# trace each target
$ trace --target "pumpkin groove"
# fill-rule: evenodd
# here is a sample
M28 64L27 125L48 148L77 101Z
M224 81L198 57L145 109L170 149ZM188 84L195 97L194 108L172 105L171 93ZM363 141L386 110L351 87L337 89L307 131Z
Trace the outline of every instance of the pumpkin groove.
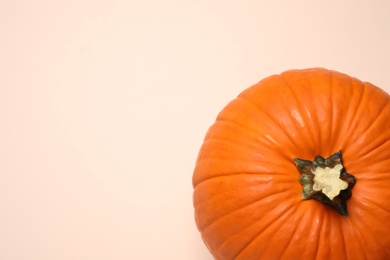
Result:
M386 103L379 105L377 101L377 103L378 107L376 111L369 111L361 112L363 117L364 113L370 113L377 114L377 115L373 120L373 121L369 123L366 129L360 130L358 131L361 131L361 135L363 136L367 135L367 133L371 128L376 126L376 123L381 122L379 121L384 119L380 118L387 112L386 109L389 104L388 100L384 102ZM355 124L350 128L356 130L359 126L359 121L357 120L355 120ZM358 106L361 107L361 106L362 105Z
M284 128L284 127L268 113L260 108L254 103L249 99L245 99L247 98L240 96L236 99L240 99L240 98L244 100L253 106L257 111L257 113L260 113L261 115L266 117L269 122L264 122L266 121L259 122L260 125L265 123L269 123L274 124L278 129L279 127L279 131L287 137L289 137L288 138L293 146L297 145L294 142L294 138L289 135L287 130L286 132ZM258 125L257 127L259 127Z
M208 232L214 232L215 226L219 222L223 222L227 219L235 217L238 215L243 215L245 214L244 210L248 210L249 208L253 210L265 201L275 199L275 197L286 197L284 196L273 194L268 194L268 195L260 199L254 201L250 203L246 204L239 208L235 209L228 213L219 217L204 227L203 232L207 233ZM236 232L231 232L229 237L225 237L221 244L228 239L234 239L234 236L239 235L240 233L250 229L256 226L257 222L247 221L243 226L242 222L240 226L241 229ZM281 218L280 216L274 219L270 219L269 225L265 226L264 230ZM279 212L278 210L278 214L282 214L286 213L291 208L295 206L293 204ZM258 231L255 236L256 236L263 231ZM256 214L251 217L257 216ZM273 209L275 208L271 208L271 210Z
M251 238L248 244L244 247L238 253L234 258L235 258L239 259L240 255L241 254L252 245L263 235L269 233L274 233L276 229L281 229L284 221L295 211L295 207L294 205L290 205L290 206L284 209L284 211L278 212L279 217L273 221L268 224L263 230L258 230L258 232L254 234L253 238ZM264 250L266 253L269 244L268 243L264 243ZM248 227L247 229L252 228L258 221L253 224L253 225ZM233 240L235 241L231 243L235 243L237 240ZM240 234L235 235L239 237ZM281 255L282 251L278 253ZM234 237L230 238L234 239Z
M220 213L220 215L216 215L211 219L206 219L204 226L199 226L199 228L203 233L209 227L217 220L222 220L230 214L240 214L239 210L243 210L246 207L254 207L253 210L257 208L253 205L257 203L263 203L265 199L269 201L271 196L282 196L289 197L285 194L282 194L290 190L286 189L277 190L276 194L271 192L276 192L271 190L264 194L258 195L254 197L248 198L247 196L243 198L238 196L227 199L228 198L222 198L226 201L225 208ZM200 203L199 206L200 210L207 210L205 203ZM217 198L213 196L210 196L210 201ZM253 188L255 190L256 186L252 187L247 187L247 189ZM260 180L257 184L258 185L262 183ZM260 213L262 214L258 216L264 215L264 213ZM211 208L210 211L215 209ZM259 213L261 212L256 212Z
M258 112L259 113L266 117L269 121L270 122L265 121L262 122L264 123L262 124L271 122L271 123L275 125L281 133L282 134L288 138L291 144L289 144L293 147L297 145L294 141L294 139L293 137L289 135L287 131L285 131L284 127L281 125L274 119L265 111L262 110L258 107L250 100L243 97L241 97L243 99L250 103L255 107ZM284 143L286 145L285 141L280 141L280 143ZM240 98L240 96L238 97Z
M277 231L272 229L272 227L279 227L280 221L282 225L286 223L285 219L289 216L285 214L284 216L285 218L280 220L278 219L273 221L269 224L269 228L267 227L257 233L250 243L233 259L262 259L260 258L269 259L278 259L283 252L286 245L288 241L286 240L282 241L278 239L279 238L272 235ZM303 226L309 226L310 221L307 218L305 214L301 214L301 219L299 228ZM293 230L287 228L286 226L281 226L280 229L283 229L284 236L287 233L293 233ZM304 251L305 243L303 242L306 238L301 238L302 242L301 246L303 253ZM274 247L272 251L267 250L267 246L269 249L269 245L272 245ZM317 230L311 226L310 229L314 232ZM253 248L256 248L257 252L253 253ZM275 247L280 250L275 252ZM263 252L264 252L260 256L259 252ZM264 242L265 238L267 242ZM260 220L257 222L261 222Z
M386 113L389 109L390 102L388 102L384 105L383 105L381 109L379 110L378 115L374 120L368 127L367 129L362 131L362 136L370 136L370 132L372 131L377 132L376 127L382 127L381 122L383 120L382 116L383 117L389 118L390 116L389 112L387 115ZM365 154L366 154L384 144L385 143L380 143L379 145L370 150L365 152ZM373 140L370 144L374 144Z
M361 234L363 235L365 240L369 240L371 242L364 243L363 247L371 254L367 254L368 258L366 259L388 259L386 258L378 257L383 253L381 252L377 252L378 256L376 257L375 256L374 248L370 248L371 244L382 244L383 248L389 253L390 252L388 248L386 250L386 243L382 242L381 238L372 234ZM361 230L363 230L367 221L369 221L372 223L382 225L380 224L384 224L376 220L376 216L372 213L373 209L371 209L368 214L369 214L367 218L359 220L360 224L353 228L359 230L359 226Z
M292 221L296 222L297 224L291 231L291 235L287 238L288 243L285 247L285 250L282 251L280 257L282 260L284 257L284 256L288 250L292 243L292 239L297 236L298 229L301 225L302 221L304 221L303 218L298 218L296 215L298 215L299 214L295 214L295 217L294 219L294 214L298 209L298 207L295 207L295 210L292 214ZM319 224L319 228L318 237L322 236L321 235L321 229L322 225L320 224ZM318 222L320 223L322 222Z
M238 238L242 237L243 233L250 239L245 246L245 248L249 246L260 236L265 233L269 232L273 229L277 229L282 225L284 220L290 217L293 212L298 208L296 204L294 199L284 208L279 208L275 206L270 203L270 208L269 213L275 215L275 213L279 216L275 218L268 218L266 222L259 219L254 221L245 227L244 227L242 231L237 233L230 237L228 239L231 245L232 244L236 243ZM275 199L278 195L273 194L264 199L268 201ZM288 194L286 194L282 197L288 198ZM251 217L254 218L254 216Z
M299 122L300 127L299 128L307 129L308 135L311 139L312 144L316 144L315 140L322 140L317 138L314 134L315 130L312 129L318 129L317 133L320 135L321 130L322 129L317 126L314 125L318 118L316 117L316 113L312 113L308 110L303 108L299 101L298 95L305 95L305 93L308 97L305 102L310 102L314 100L318 103L318 101L316 97L310 93L305 92L307 91L302 91L299 93L295 93L292 87L288 81L281 75L280 77L282 80L286 85L286 87L291 94L292 99L295 101L295 106L298 112L298 116L299 115L301 119ZM318 154L318 149L320 145L317 145L316 150L317 148L316 154ZM290 110L286 108L286 112ZM316 108L318 106L312 106Z
M320 68L288 71L265 78L242 92L219 113L214 124L209 128L198 156L193 176L195 219L202 238L213 256L218 260L241 259L348 259L390 259L390 139L390 96L373 85L341 73ZM294 157L309 161L318 156L326 158L340 150L345 171L356 177L357 181L352 190L352 195L347 201L348 217L338 214L334 209L315 200L302 200L302 187L299 181L301 175L294 162ZM337 180L340 167L330 163L328 170L312 170L322 178L315 186L315 192L323 193L327 185L341 185L330 187L331 192L325 194L336 201L345 195L345 185ZM332 182L327 181L328 176L336 179ZM327 168L319 162L319 167Z
M366 202L367 200L369 204L371 204L384 211L387 213L390 213L390 209L387 209L381 205L378 205L378 202L372 200L368 198L365 198Z
M211 135L216 135L220 134L216 129L214 132L214 128L219 128L219 124L225 122L229 122L250 130L252 132L257 135L256 141L260 141L260 137L263 145L270 145L270 143L266 141L269 140L274 144L271 145L277 145L281 147L279 143L285 143L285 141L276 141L260 131L259 126L266 124L270 127L269 123L273 124L276 127L273 127L273 131L277 131L289 138L291 142L292 147L295 145L292 138L286 133L282 127L278 125L272 118L272 117L266 114L262 111L255 107L254 108L260 113L261 113L269 119L269 121L256 122L246 121L241 122L242 119L236 115L234 117L230 116L229 110L224 111L224 113L220 113L217 118L216 122L212 125L205 138L205 141L207 141ZM233 106L230 110L238 110L237 114L243 113L242 108L235 107L235 102L231 102L227 107ZM240 97L233 101L243 100L251 106L255 105L249 100ZM246 123L247 127L244 127Z

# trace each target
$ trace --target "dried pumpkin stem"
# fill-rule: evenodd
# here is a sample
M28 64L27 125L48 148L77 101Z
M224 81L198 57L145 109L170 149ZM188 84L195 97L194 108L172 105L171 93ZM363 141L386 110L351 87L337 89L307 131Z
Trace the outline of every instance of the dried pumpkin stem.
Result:
M301 175L299 181L303 187L302 197L306 200L309 199L314 199L333 208L342 215L347 217L348 215L346 202L352 195L351 191L356 182L356 178L352 174L347 173L342 163L342 152L338 151L326 159L320 156L315 157L313 161L300 159L298 158L294 159L296 165Z

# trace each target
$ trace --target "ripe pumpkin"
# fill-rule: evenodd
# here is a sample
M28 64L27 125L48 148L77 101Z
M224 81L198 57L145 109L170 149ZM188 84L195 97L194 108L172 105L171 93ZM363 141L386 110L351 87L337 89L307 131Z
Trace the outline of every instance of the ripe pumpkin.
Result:
M206 245L216 259L390 259L390 97L386 92L371 84L338 72L319 68L292 70L268 77L245 90L219 113L215 123L208 130L198 156L193 175L193 198L196 224Z

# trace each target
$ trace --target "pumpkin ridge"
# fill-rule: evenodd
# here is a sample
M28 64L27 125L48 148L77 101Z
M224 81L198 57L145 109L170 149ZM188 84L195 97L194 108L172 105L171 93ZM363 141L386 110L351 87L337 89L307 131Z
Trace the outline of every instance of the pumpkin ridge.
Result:
M334 110L333 94L334 82L335 78L334 77L334 73L329 71L329 96L328 94L329 100L329 109L328 113L329 117L329 126L328 137L334 138L333 132L337 133L337 131L333 131L333 127L334 125L333 121L335 117L334 114L335 108Z
M351 95L343 96L343 119L349 119L349 121L341 120L337 120L338 116L333 114L335 110L334 105L335 105L333 92L331 93L332 97L330 101L332 112L331 117L337 119L335 123L333 119L331 122L332 127L331 130L331 136L334 140L334 144L339 144L340 141L342 146L338 145L334 150L342 150L345 145L345 138L340 139L340 137L346 136L350 136L349 130L354 128L351 128L350 123L355 120L356 110L356 104L351 104L351 101L356 97L351 97L353 93L356 93L356 89L355 85L359 85L361 90L363 90L364 85L361 81L345 74L340 73L336 71L331 71L332 81L330 85L333 90L336 86L351 89ZM348 80L348 83L343 83L342 80L336 77L342 74ZM358 99L357 104L360 105L364 92L360 91ZM335 129L332 128L335 126ZM338 85L342 84L342 86Z
M313 215L318 215L323 214L327 212L326 210L322 211L322 213L318 214L316 214L316 210L319 210L312 207L308 207L303 203L301 203L301 205L302 213L299 214L299 224L295 225L296 227L294 234L291 238L291 240L289 243L289 247L285 247L285 252L284 254L288 253L290 248L293 252L297 250L293 247L298 243L302 243L302 245L300 248L301 253L306 252L307 252L306 247L310 248L311 244L307 244L302 237L299 241L293 239L295 235L297 232L302 234L302 227L303 229L304 230L313 229L313 225L312 224L311 219ZM313 258L312 254L310 257L306 255L307 259L311 259ZM306 226L305 228L305 225L309 225L310 223L310 227ZM283 259L291 259L289 258L280 258Z
M382 153L382 154L387 153L388 148L385 147L390 140L390 131L381 131L381 135L377 133L379 127L385 129L390 126L387 120L385 126L384 122L383 117L390 115L390 111L389 107L390 103L388 100L386 103L382 103L381 107L376 117L370 122L365 122L368 126L363 130L359 130L358 137L365 137L369 136L371 140L368 143L365 139L363 145L361 143L360 146L364 146L355 152L355 156L367 159L375 155L371 154L373 153L377 156ZM350 144L348 143L346 144L353 150L355 150L355 143ZM378 162L382 162L384 160L375 160ZM356 122L353 127L354 129L356 124L360 122ZM353 135L352 133L348 133L348 135ZM352 142L352 139L348 141Z
M280 129L281 132L285 135L292 145L290 146L293 147L297 147L297 144L293 139L277 121L268 114L269 113L259 108L254 102L247 98L243 96L239 96L242 98L253 105L259 113L266 116L270 121L271 122ZM285 151L286 150L282 150L284 154ZM290 158L287 154L285 155L289 158Z
M249 246L257 241L262 233L269 228L275 225L275 224L284 220L288 217L286 215L291 209L292 211L295 207L295 211L298 207L297 205L292 205L290 206L285 208L285 209L282 213L278 213L281 215L279 216L275 216L278 218L277 219L273 221L263 229L255 234L254 236L247 245L242 248L234 257L234 259L239 259L240 255L246 250L244 249L248 249ZM251 225L245 229L243 231L253 226L257 223L263 219L259 219L256 221ZM268 246L264 247L267 248L267 247Z
M342 74L336 71L330 71L331 81L329 85L330 89L329 94L329 103L330 111L329 115L331 120L328 121L330 125L329 130L330 130L329 135L333 140L334 146L333 152L339 150L343 150L345 146L345 138L342 137L346 135L345 131L346 132L349 128L346 126L347 122L343 120L338 120L337 108L335 107L338 95L337 94L337 87L340 87L340 81L343 80L337 77L344 76L343 79L347 79L349 83L342 83L342 87L351 89L353 94L353 86L355 79L345 74ZM351 96L343 96L343 118L350 118L351 112L354 117L354 113L351 109ZM356 82L362 83L357 80ZM335 89L335 92L332 90Z
M275 174L275 171L271 171L268 167L264 167L264 164L254 163L252 163L251 166L255 166L256 170L250 169L252 171L246 170L236 171L234 172L226 173L226 169L217 173L215 171L212 175L214 176L202 176L202 178L198 177L198 178L193 177L193 188L194 188L201 183L210 179L211 179L224 176L225 177L238 175L243 173L252 175L259 176L267 174L268 175L279 176L292 176L281 171L278 175ZM203 158L199 159L197 164L196 167L198 167L202 168L199 164L209 161L218 162L216 161L223 162L232 162L232 159L212 158L208 157L210 158ZM195 169L195 172L200 171L200 170ZM239 161L242 162L242 160Z
M347 118L350 120L347 122L343 122L342 126L340 127L344 128L344 132L339 134L342 134L340 135L350 136L351 132L349 131L354 130L353 126L350 125L355 122L356 115L362 102L364 96L365 90L365 88L364 83L359 80L349 77L349 85L348 87L352 88L352 94L353 96L353 92L359 91L359 95L357 98L356 104L351 105L351 100L352 100L356 97L349 97L345 99L349 101L348 102L345 114L345 118ZM358 88L353 86L357 85L359 86L359 90L355 90ZM345 139L343 144L344 145L345 143Z
M361 86L361 92L359 98L359 99L357 102L357 107L353 108L355 109L352 113L352 115L348 123L348 127L346 124L345 126L348 130L345 134L345 136L352 136L352 132L356 130L356 124L358 124L357 115L360 114L360 110L364 108L364 106L362 106L362 102L365 98L366 94L366 87L364 83L360 81L358 81L360 86ZM348 111L346 112L349 112L351 110L351 106L348 105ZM353 79L351 78L352 86L353 84ZM346 115L348 116L350 114L349 113Z
M354 219L354 229L352 230L359 230L359 227L365 227L365 231L363 237L365 242L372 243L376 245L382 245L382 248L388 248L390 251L390 247L388 247L388 243L386 246L383 242L381 237L372 233L369 228L366 227L366 223L372 224L370 225L376 227L377 227L379 223L384 229L387 227L388 223L383 223L377 220L377 219L370 211L365 208L364 209L364 215L368 215L368 219L366 216L357 218ZM376 259L371 257L367 257L367 259Z
M353 230L354 232L355 233L350 236L354 238L354 242L358 244L360 248L364 248L364 245L362 245L361 241L366 239L362 239L366 236L359 230L361 229L355 228ZM365 250L362 250L365 259L370 259L370 256L366 254L369 254L368 252L366 253ZM356 239L357 235L359 238L360 239ZM353 258L352 260L354 260Z
M329 100L332 113L330 114L332 119L330 122L331 127L330 130L330 135L333 140L333 144L338 144L335 150L339 150L345 148L345 138L339 138L345 136L350 136L350 132L346 132L352 129L350 124L354 121L355 116L356 112L356 104L351 104L351 100L353 100L352 96L343 97L343 108L347 108L342 111L343 113L343 118L348 119L348 121L344 121L337 120L338 116L334 115L335 107L334 96L333 92L329 95L333 98ZM349 83L340 83L341 79L336 78L341 73L334 71L330 71L332 79L330 86L332 90L333 89L340 84L344 85L340 87L348 88L351 89L351 95L356 92L355 88L354 86L358 83L362 90L363 88L363 83L359 80L344 74L346 80L347 78ZM359 100L357 104L360 104L363 94L360 90ZM333 119L337 119L335 123ZM351 110L355 108L355 111Z
M299 110L299 114L303 117L303 121L306 122L310 122L305 124L305 127L309 133L310 137L311 137L311 141L314 146L316 146L316 154L318 154L321 149L321 148L317 146L321 145L315 141L317 139L314 137L313 130L310 126L315 121L313 117L307 115L301 105L299 99L296 95L297 95L294 90L294 88L291 84L286 78L286 77L283 73L279 75L280 77L286 85L291 94L294 99L296 104L296 108ZM313 113L314 116L317 113Z
M233 124L233 125L241 127L244 130L249 131L255 134L258 134L258 131L250 127L246 126L242 125L244 124L238 123L239 122L232 120L234 119L226 118L221 116L220 118L219 116L214 124L218 123L222 123Z
M378 178L376 175L375 177L369 176L365 176L360 174L362 173L356 173L357 176L361 176L359 178L359 180L369 181L373 181ZM373 172L377 175L382 175L379 177L385 177L390 178L390 177L387 172L377 171L371 171ZM378 182L380 182L380 180L375 180ZM383 181L383 178L382 179Z
M241 140L233 139L229 139L225 137L215 136L211 136L213 137L209 137L203 141L205 142L220 141L234 144L238 146L244 147L245 148L249 148L256 149L256 147L252 146L250 146L251 143L253 144L254 142L242 142ZM268 149L271 149L271 147L268 147L265 143L261 143L261 146L267 146ZM258 141L257 139L256 141Z
M381 118L384 114L385 110L390 104L390 102L387 101L384 105L382 105L379 113L370 124L366 130L365 131L364 129L362 134L366 134L369 130L371 130L374 125L377 124L377 123Z
M205 178L197 182L193 185L193 188L196 189L199 185L208 181L211 180L218 178L222 178L230 176L242 175L246 174L247 175L256 175L258 176L263 175L258 172L257 172L242 171L233 173L225 174L220 174ZM214 159L206 158L202 160L216 160ZM267 174L269 173L265 173L263 174Z
M206 225L204 227L201 231L202 232L204 232L217 222L222 220L227 217L240 211L241 210L245 209L246 207L253 206L253 204L261 203L264 199L268 199L271 197L275 196L279 196L283 193L290 190L286 189L283 189L285 190L278 191L277 193L272 193L264 197L255 199L255 200L241 206L231 211L226 214L219 216ZM252 225L248 226L249 227Z
M292 147L296 146L296 144L293 139L288 134L279 124L279 123L266 112L260 109L254 102L249 99L248 99L243 96L239 96L236 98L239 98L246 102L250 104L260 113L261 113L267 117L271 123L281 130L286 137L288 138L292 145ZM282 147L280 147L280 142L277 141L273 138L268 135L264 135L261 137L264 137L277 147L279 149L281 156L282 154L284 158L291 161L291 157L285 153L286 149L282 149ZM274 149L275 147L268 146L270 147L268 148ZM259 134L258 132L255 133Z
M194 188L195 194L197 191L195 190L200 189L204 188L199 186L208 185L207 182L212 181L219 178L226 178L226 176L224 175L222 176L214 176L203 181L199 183L197 187ZM253 176L254 178L262 176L260 174L256 174L244 172L242 172L232 175L228 175L232 177L237 177L240 175L244 175ZM220 195L218 192L216 195L210 196L203 200L198 200L196 201L198 205L201 205L207 201L209 201L213 199L216 196ZM278 177L279 178L285 177L286 180L282 181L280 178L281 183L285 183L287 184L296 180L290 180L289 176L280 174Z
M287 170L286 167L280 167L280 170L276 171L277 170L271 170L270 171L269 166L275 167L273 166L279 166L279 165L271 163L272 162L267 163L266 161L262 161L254 162L250 160L246 160L240 159L236 160L232 159L216 158L203 158L198 161L202 163L209 161L228 162L234 162L236 161L241 163L246 162L252 166L259 168L259 169L252 171L246 170L238 171L230 173L225 173L222 171L219 173L214 173L213 176L203 178L199 183L206 181L210 179L225 176L223 177L232 176L243 174L246 174L254 176L262 176L268 174L266 175L279 176L277 177L284 176L290 176L290 178L292 178L290 174L281 171L283 170ZM299 179L299 175L295 175L298 177Z
M291 235L290 239L286 239L287 242L288 240L287 245L282 246L284 250L282 251L281 252L278 258L282 258L281 257L284 253L286 250L287 246L288 245L291 243L291 237L292 237L296 234L297 226L292 233L291 231L292 236ZM290 213L290 218L288 219L291 219L292 214L296 213L299 207L299 205L292 205L293 209L293 212ZM282 224L286 222L284 221L283 220L281 224L275 232L279 233L283 232L285 235L285 232L281 229L283 228ZM264 252L266 252L269 247L269 245L267 242L267 246L264 248ZM285 213L283 213L281 214L285 215L287 214L287 210ZM287 216L286 218L288 218ZM270 226L272 226L271 224Z
M287 250L290 246L292 242L292 238L295 237L296 233L298 229L298 228L304 219L304 218L300 217L302 218L296 218L298 219L293 232L292 233L289 239L288 238L288 243L285 247L285 250L284 250L282 255L281 255L280 259L284 259L283 256L287 251ZM299 207L296 207L296 211L297 211Z
M253 139L254 140L250 140L247 135L247 141L246 139L243 143L243 139L239 139L235 138L229 139L228 138L215 135L216 136L208 136L208 137L204 139L204 143L209 142L216 141L220 141L235 144L235 145L253 149L257 149L258 147L256 146L265 147L276 154L276 152L272 151L275 149L276 143L271 141L270 139L266 138L267 141L263 141L264 139L257 138L254 136L249 137ZM285 159L289 161L292 159L286 155L285 154ZM255 145L250 145L253 144Z
M352 238L356 238L356 233L358 233L360 238L355 241L360 245L360 248L365 248L365 245L369 243L374 243L377 245L379 244L384 248L381 243L379 243L380 237L378 241L376 236L374 235L370 232L366 232L370 229L365 228L365 232L363 233L361 232L360 227L365 227L366 225L365 224L366 220L362 218L357 218L351 225L354 227L348 229L353 231L355 232L347 237ZM372 252L366 252L366 250L360 250L360 252L364 254L364 259L376 259L371 256ZM376 219L371 217L372 216L370 214L369 220ZM350 258L346 258L349 259L353 259L352 257ZM367 212L366 209L365 212ZM343 230L340 231L343 232Z
M362 131L361 136L365 135L369 135L369 131L372 131L373 127L375 127L378 123L378 122L380 123L382 118L380 117L383 117L385 109L390 105L390 102L387 102L381 109L379 113L369 125L366 129ZM368 151L364 152L365 155L373 150L374 150L379 146L383 144L379 144L378 146L374 146L374 148L372 148ZM370 144L374 143L375 142L371 141ZM388 142L390 139L390 138L387 140Z
M239 231L236 232L231 234L228 236L217 245L213 247L212 251L216 251L224 245L230 239L234 239L235 236L248 229L255 225L260 221L261 221L261 218L256 221L251 223L247 226ZM212 228L213 225L218 224L218 221L224 220L222 219L231 215L231 213L228 213L221 217L214 220L213 222L206 226L205 227L204 229L200 230L202 236L207 235L208 229ZM243 208L250 206L254 206L259 203L262 203L258 200L244 206ZM271 194L269 197L277 194ZM265 230L265 229L266 228L262 229Z
M324 226L323 224L323 220L324 216L320 214L318 216L322 218L318 221L319 223L319 228L317 234L317 240L318 242L313 244L317 245L316 246L314 259L318 259L318 255L320 244L321 246L321 241L320 241L322 236L323 226Z
M340 237L344 235L340 233L343 231L336 228L335 220L333 216L336 216L336 218L344 218L340 215L329 209L325 211L324 210L324 214L321 227L322 232L321 235L321 241L318 242L319 244L317 248L316 254L321 253L322 257L325 253L330 259L346 259L346 253L344 244L342 245L345 250L337 250L338 254L342 254L344 257L337 256L336 258L332 257L332 253L329 249L332 247L333 237L336 237L336 239L344 241L344 237ZM345 243L338 241L336 248L341 243ZM322 260L324 258L318 258ZM321 252L321 250L325 252Z
M216 124L217 122L220 123L230 124L236 126L252 133L258 135L258 132L255 130L249 127L245 127L245 126L234 121L229 119L224 118L221 118L217 119ZM207 135L206 138L205 140L207 140ZM265 142L264 144L266 144Z
M279 143L271 138L267 135L265 135L259 136L259 132L258 132L253 129L246 127L245 127L241 124L239 124L231 120L227 119L221 119L223 118L219 119L218 118L217 122L225 123L227 124L231 124L238 127L251 132L256 135L257 135L257 139L256 140L261 142L263 144L268 148L270 149L274 149L276 146L280 152L283 152L283 150ZM284 153L279 153L282 154L285 158L285 159L289 160L291 159L288 155ZM205 139L205 141L209 139L207 136ZM260 139L258 138L263 137L265 138Z
M385 110L390 104L389 100L388 102L387 100L386 103L381 105L380 111L379 113L369 125L366 129L362 131L362 134L366 134L366 132L368 132L378 121L383 115L383 113L387 110Z
M369 202L372 206L373 205L389 214L390 214L390 209L387 209L380 205L374 200L373 200L370 198L365 197L361 197L360 200L364 200Z
M390 142L390 138L388 138L388 139L378 143L379 144L375 144L369 151L365 152L364 156L365 158L369 158L371 155L371 153L376 151L382 147L387 145ZM386 161L390 160L390 158L387 158L389 159L378 161L381 163L385 162ZM385 148L382 148L387 150L384 152L386 152L389 150ZM376 142L371 142L374 143ZM375 164L374 162L373 164Z
M234 174L235 171L242 171L255 173L258 171L273 172L257 162L264 161L264 158L260 158L260 156L265 155L264 151L257 153L257 149L251 147L250 150L236 144L219 141L215 140L209 140L203 143L201 150L198 156L194 171L193 180L193 187L199 182L210 177L209 175L222 175L227 173ZM248 161L250 157L252 159L252 163L246 164L241 161ZM252 155L254 154L258 154L258 157ZM283 157L278 157L278 159L283 159Z
M344 230L342 224L345 224L341 221L337 221L336 223L337 223L339 227L338 228L342 242L341 245L342 243L344 255L346 256L346 259L350 259L352 258L348 257L348 251L346 247L346 243L348 243L348 239L345 238Z

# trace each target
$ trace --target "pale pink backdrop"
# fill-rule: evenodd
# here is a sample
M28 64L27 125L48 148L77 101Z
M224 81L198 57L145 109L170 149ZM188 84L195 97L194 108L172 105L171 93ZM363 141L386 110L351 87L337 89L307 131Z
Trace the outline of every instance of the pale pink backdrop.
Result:
M289 69L321 66L346 73L390 90L390 1L341 1L287 1L269 0L263 1L157 0L135 1L131 0L11 1L2 0L0 7L0 260L32 260L165 259L194 260L213 259L202 242L193 220L191 176L198 150L207 129L223 106L245 88L266 76Z

